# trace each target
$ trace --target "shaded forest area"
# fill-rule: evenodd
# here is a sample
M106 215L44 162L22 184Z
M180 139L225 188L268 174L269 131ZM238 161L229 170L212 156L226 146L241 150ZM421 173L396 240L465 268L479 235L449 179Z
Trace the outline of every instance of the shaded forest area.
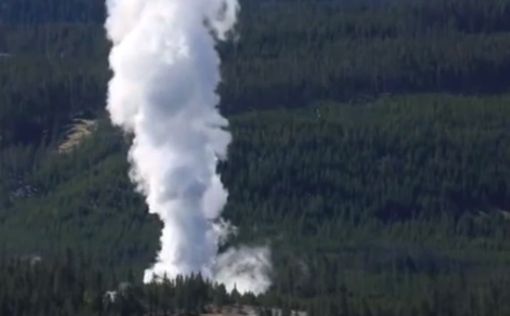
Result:
M142 270L149 265L157 251L160 223L145 212L144 202L128 179L127 137L109 125L104 109L109 72L107 64L108 45L103 32L104 5L102 0L4 0L0 7L0 315L83 315L159 315L176 311L198 314L209 304L248 304L264 310L273 307L308 311L309 315L424 315L464 315L493 316L510 314L510 242L510 90L510 0L323 0L243 1L237 39L219 47L223 59L222 110L230 120L234 141L220 170L230 195L225 213L242 231L232 242L265 243L273 247L273 289L261 297L232 295L196 276L174 283L140 286ZM75 148L64 153L58 151L75 119L93 120L98 127ZM117 304L105 306L104 293L115 288L121 295Z

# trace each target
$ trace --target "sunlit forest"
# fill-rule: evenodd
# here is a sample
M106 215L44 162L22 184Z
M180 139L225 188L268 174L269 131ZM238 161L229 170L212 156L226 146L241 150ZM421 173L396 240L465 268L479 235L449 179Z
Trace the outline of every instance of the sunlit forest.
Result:
M219 45L223 75L220 110L229 119L234 141L229 149L229 158L218 167L230 195L224 214L240 231L230 244L270 245L273 255L272 288L261 296L231 292L196 275L143 286L142 271L151 264L159 248L160 221L147 213L143 197L136 193L128 175L129 137L110 125L105 109L107 85L110 75L107 57L110 46L103 27L105 16L103 0L3 0L0 4L0 315L199 315L211 305L250 305L266 316L276 307L286 316L300 310L311 316L510 316L510 0L242 0L238 28L231 41ZM106 299L110 290L120 297L114 301Z

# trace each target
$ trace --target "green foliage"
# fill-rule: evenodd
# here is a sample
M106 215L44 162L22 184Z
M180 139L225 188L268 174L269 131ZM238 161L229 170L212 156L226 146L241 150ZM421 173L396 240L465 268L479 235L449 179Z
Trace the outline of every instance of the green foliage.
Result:
M508 87L509 57L507 53L510 43L508 34L510 10L510 0L472 1L468 0L364 1L306 1L244 1L239 30L240 40L226 45L223 55L225 62L225 84L221 90L224 98L223 108L230 111L241 111L248 109L272 108L276 106L295 107L322 99L348 100L353 98L387 93L444 91L469 94L502 91Z
M231 293L196 276L143 286L138 281L158 250L159 222L147 214L145 203L129 181L126 157L130 139L109 125L104 110L108 77L107 56L109 45L103 33L104 7L103 0L4 0L0 5L0 250L0 315L161 315L175 312L197 314L210 304L246 304L258 306L265 316L276 306L286 315L294 309L309 311L309 315L435 315L489 316L509 315L510 185L509 84L510 0L323 0L243 1L238 39L220 46L224 77L221 110L229 116L234 142L219 170L230 193L225 214L242 232L230 243L264 243L273 247L273 288L260 297ZM73 151L59 154L58 148L74 118L96 118L99 127ZM103 299L106 291L115 288L120 295L115 303Z
M14 255L59 255L65 248L71 248L92 259L94 264L103 266L108 269L116 266L122 262L128 266L117 271L124 274L128 268L133 268L139 273L136 278L141 278L141 270L151 259L157 248L159 225L155 219L144 213L145 207L141 196L134 193L134 189L128 178L127 149L122 137L110 127L101 124L94 137L85 141L78 150L69 154L60 154L54 149L49 149L34 156L29 147L6 149L1 160L0 171L3 175L13 175L5 178L0 182L7 189L6 200L2 201L7 207L0 210L0 239L8 242L3 245L3 253Z
M124 282L117 285L100 270L93 270L76 260L73 253L68 251L65 256L56 260L48 261L33 257L29 257L14 261L0 261L0 312L4 315L114 315L118 316L139 315L172 315L176 312L188 315L197 315L205 310L206 304L211 304L218 293L224 293L225 289L221 285L212 284L204 279L199 275L193 275L185 278L180 277L173 281L163 279L161 283L144 285ZM224 294L228 302L233 302L231 296Z
M472 212L490 212L510 209L509 160L510 132L508 128L510 117L509 98L505 96L488 98L470 98L439 95L419 95L399 97L388 97L361 105L326 103L293 112L283 110L251 113L235 117L232 121L234 139L229 159L222 167L225 182L231 193L228 211L236 216L235 210L243 210L235 220L250 222L255 219L269 221L276 217L305 217L307 222L342 217L358 220L376 217L385 220L437 217L444 213L456 217Z
M101 23L104 19L105 15L105 5L103 1L99 0L48 0L44 2L33 0L3 0L0 6L0 23L29 24L29 25L53 22L97 22Z

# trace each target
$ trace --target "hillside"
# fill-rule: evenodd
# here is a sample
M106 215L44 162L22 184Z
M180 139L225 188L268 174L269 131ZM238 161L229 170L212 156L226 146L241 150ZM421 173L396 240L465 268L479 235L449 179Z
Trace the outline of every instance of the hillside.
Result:
M238 40L219 46L224 63L221 110L228 117L234 138L227 161L218 168L230 193L225 215L241 229L233 243L269 244L273 250L274 285L269 293L258 297L224 293L224 288L209 284L197 276L171 284L143 286L138 282L157 252L160 223L147 213L143 198L136 193L128 177L128 137L110 125L104 109L109 72L106 58L109 47L101 25L104 17L102 1L48 0L48 10L41 10L39 0L6 0L0 12L0 265L0 315L68 315L156 315L176 309L199 313L209 304L243 304L267 309L302 310L311 315L480 315L494 316L510 314L510 218L510 76L510 0L323 1L243 1ZM114 306L106 306L102 295L108 290L120 288L126 280L132 286Z

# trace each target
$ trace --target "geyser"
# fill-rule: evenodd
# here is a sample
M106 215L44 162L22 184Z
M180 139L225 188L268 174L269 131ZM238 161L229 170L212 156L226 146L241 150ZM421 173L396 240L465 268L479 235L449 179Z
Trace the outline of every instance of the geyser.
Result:
M133 135L133 143L129 153L131 168L130 176L138 191L144 194L150 212L158 215L164 224L161 240L161 249L154 266L147 270L144 281L149 282L155 279L200 273L205 277L223 283L230 289L237 287L238 291L260 293L268 289L269 251L264 248L247 248L231 249L218 256L220 244L230 229L220 216L228 195L216 171L218 160L225 159L231 136L227 130L228 122L217 110L219 99L216 90L220 80L220 60L215 47L217 40L225 40L235 24L239 7L236 0L107 0L108 18L106 22L107 34L113 45L110 56L110 65L114 74L109 85L108 108L112 122Z

